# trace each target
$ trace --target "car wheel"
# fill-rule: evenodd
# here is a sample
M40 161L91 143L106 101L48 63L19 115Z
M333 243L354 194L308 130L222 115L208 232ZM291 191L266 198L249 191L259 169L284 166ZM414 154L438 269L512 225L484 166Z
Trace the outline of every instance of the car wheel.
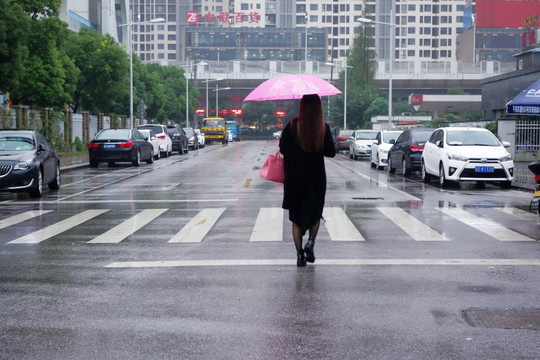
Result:
M146 162L148 163L146 164L152 164L154 162L154 158L153 149L150 149L150 152L149 157Z
M161 151L160 153L159 148L156 155L155 154L156 160L159 160L161 157Z
M56 190L58 190L60 187L61 180L60 173L60 167L58 163L57 162L56 168L56 172L55 177L52 182L48 184L49 189Z
M448 185L448 182L445 177L444 166L441 162L439 169L439 184L442 189Z
M395 168L391 165L393 165L391 160L392 159L388 158L388 162L387 169L390 174L394 174L395 172Z
M404 177L409 177L411 173L410 167L409 169L407 166L406 160L407 159L403 158L402 163L402 173Z
M431 180L431 176L426 170L424 161L422 161L421 171L422 175L422 179L424 183L429 183Z
M137 148L134 159L132 161L132 165L135 166L140 166L141 162L141 156L139 148L138 150Z
M43 178L41 170L39 168L38 173L34 179L34 182L32 186L29 191L29 196L33 198L38 198L42 196L43 192Z
M91 160L89 162L90 167L93 168L97 168L99 163L97 162L99 161Z
M115 163L111 161L112 162L108 162L108 167L113 167Z
M163 153L163 157L166 158L168 157L168 152L166 151L164 152Z

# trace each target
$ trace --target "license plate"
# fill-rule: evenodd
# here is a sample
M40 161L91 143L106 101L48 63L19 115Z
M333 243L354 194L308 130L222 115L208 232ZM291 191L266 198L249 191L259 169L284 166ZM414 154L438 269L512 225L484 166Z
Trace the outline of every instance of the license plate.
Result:
M115 148L115 145L113 144L104 144L103 147L104 148L106 149Z
M530 206L529 210L533 212L537 212L539 207L540 202L540 198L533 198L530 203Z
M476 166L475 168L475 172L478 173L494 173L494 167L490 166Z

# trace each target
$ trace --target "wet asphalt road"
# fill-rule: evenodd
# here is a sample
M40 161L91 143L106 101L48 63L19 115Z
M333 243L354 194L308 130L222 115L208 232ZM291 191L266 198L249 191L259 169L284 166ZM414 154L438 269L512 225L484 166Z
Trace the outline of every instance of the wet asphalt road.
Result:
M213 145L186 155L175 155L138 168L127 166L71 169L62 173L63 184L59 192L46 191L43 199L35 201L24 194L0 193L0 359L540 359L540 220L526 212L532 193L526 191L464 185L441 190L436 183L424 185L417 174L408 179L370 168L368 161L353 161L341 154L327 162L328 186L325 216L316 244L317 261L297 269L287 213L280 213L282 186L262 179L257 174L267 155L277 150L276 141L245 141L224 146Z

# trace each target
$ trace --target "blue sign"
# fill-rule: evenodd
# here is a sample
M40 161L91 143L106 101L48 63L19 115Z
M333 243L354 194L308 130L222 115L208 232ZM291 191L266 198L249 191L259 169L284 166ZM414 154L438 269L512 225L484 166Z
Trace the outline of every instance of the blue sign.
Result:
M506 111L508 114L523 115L540 115L540 79L524 90L517 96L506 105Z

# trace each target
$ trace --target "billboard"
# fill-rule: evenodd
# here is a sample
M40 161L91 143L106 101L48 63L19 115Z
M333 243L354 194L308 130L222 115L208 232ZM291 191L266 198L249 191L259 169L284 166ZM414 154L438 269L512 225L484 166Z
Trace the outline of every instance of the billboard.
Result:
M540 26L538 19L540 12L540 0L476 0L476 7L477 21L476 26L480 28L507 27L513 28L522 27L529 27Z

